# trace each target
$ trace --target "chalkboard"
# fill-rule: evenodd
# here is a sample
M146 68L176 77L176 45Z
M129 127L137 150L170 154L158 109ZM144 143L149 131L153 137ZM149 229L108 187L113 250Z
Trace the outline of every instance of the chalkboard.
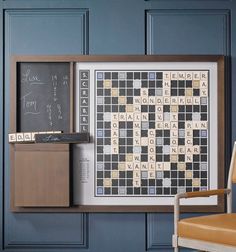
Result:
M70 62L28 62L30 63L21 62L17 64L17 131L23 132L32 131L43 131L60 130L64 132L70 132L70 103L71 105L70 96Z

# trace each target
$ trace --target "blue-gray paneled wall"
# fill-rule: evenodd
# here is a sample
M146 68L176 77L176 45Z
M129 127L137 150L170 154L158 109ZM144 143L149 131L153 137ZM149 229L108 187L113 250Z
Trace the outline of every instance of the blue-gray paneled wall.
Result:
M0 159L2 166L0 184L1 205L0 212L0 220L2 224L0 239L2 251L57 251L106 252L117 252L172 251L171 244L171 237L173 230L173 215L169 213L154 214L138 213L96 213L92 214L70 213L34 213L14 214L9 211L10 188L9 181L9 155L7 137L9 126L9 108L10 104L9 93L10 67L9 57L14 54L143 54L222 54L228 56L227 65L227 82L230 95L227 100L227 107L229 118L227 122L229 141L226 146L227 157L229 157L232 143L236 137L236 40L236 0L130 0L15 0L0 0L1 15L0 66L0 142L1 146ZM236 210L236 196L234 205Z

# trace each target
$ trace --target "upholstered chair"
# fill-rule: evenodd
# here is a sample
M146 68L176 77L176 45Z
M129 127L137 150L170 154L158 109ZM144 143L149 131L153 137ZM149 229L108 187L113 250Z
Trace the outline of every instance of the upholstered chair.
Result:
M236 143L235 141L229 171L227 189L223 189L204 191L184 193L178 194L175 196L174 217L174 228L173 243L174 251L177 252L179 251L179 247L189 248L200 251L217 252L236 252L236 213L232 213L232 184L236 182ZM202 216L198 217L186 218L180 220L180 199L184 198L185 199L197 197L209 197L215 195L221 195L226 193L227 197L227 213L207 215Z

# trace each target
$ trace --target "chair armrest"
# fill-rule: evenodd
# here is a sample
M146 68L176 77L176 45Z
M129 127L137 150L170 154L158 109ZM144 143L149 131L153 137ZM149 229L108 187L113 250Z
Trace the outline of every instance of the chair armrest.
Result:
M175 196L177 199L186 198L203 197L209 197L215 195L229 194L232 191L229 189L219 189L215 190L201 191L192 192L189 192L178 194Z

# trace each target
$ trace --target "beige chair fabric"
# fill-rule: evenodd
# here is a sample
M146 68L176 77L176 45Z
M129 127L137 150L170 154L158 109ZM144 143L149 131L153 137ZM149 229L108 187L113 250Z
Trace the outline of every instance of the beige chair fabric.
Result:
M236 246L236 214L235 213L231 214L217 214L205 216L189 218L180 220L178 224L178 236L181 237L200 240L210 242L230 245L232 246Z

